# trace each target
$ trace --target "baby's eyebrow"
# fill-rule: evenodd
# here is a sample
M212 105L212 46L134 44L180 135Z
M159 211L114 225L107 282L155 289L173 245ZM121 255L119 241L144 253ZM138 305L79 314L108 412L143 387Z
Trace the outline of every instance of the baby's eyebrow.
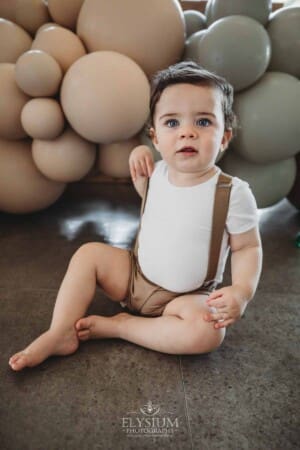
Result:
M195 115L200 116L210 116L214 118L216 118L216 115L214 113L202 111L203 112L199 112L195 113ZM175 113L168 113L164 114L158 118L160 119L158 120L162 120L168 117L180 116L179 115L181 114L173 112Z

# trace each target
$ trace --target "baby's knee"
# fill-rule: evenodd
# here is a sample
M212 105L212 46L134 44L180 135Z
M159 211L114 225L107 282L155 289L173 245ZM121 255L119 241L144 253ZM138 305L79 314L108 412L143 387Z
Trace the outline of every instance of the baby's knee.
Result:
M92 259L95 252L95 247L97 243L90 242L84 244L79 247L73 255L71 259L70 264L73 264L80 263L88 261Z
M226 332L225 328L214 328L214 323L210 322L206 322L203 318L199 318L198 323L194 326L195 333L192 345L193 347L193 353L203 354L204 353L209 353L215 350L220 347L225 337Z

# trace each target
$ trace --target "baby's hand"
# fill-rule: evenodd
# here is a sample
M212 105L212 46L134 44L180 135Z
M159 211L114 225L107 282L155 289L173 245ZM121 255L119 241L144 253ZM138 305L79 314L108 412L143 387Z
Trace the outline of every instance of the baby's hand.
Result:
M130 155L129 159L129 163L130 171L133 182L134 182L140 177L150 177L153 171L154 167L154 162L152 153L149 147L145 145L141 145L134 148Z
M216 322L214 326L215 329L226 327L232 324L241 318L245 310L247 305L247 301L238 286L229 286L217 290L211 293L206 302L208 306L216 308L216 312L210 313L206 313L203 319L209 322L213 321Z

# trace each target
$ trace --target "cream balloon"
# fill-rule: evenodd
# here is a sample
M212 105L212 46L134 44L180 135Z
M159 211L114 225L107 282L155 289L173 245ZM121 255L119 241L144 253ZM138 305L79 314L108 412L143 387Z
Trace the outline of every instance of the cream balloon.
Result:
M85 0L79 13L77 25L77 33L84 43L89 52L101 50L114 51L126 55L138 63L149 77L155 72L166 67L180 59L184 48L185 26L183 14L180 4L177 0L153 0L149 1L131 0L122 1L118 0Z
M65 122L64 116L60 105L56 100L47 98L37 98L29 101L23 108L21 114L21 121L24 129L28 135L35 139L55 139L61 134L64 128Z
M50 55L40 50L31 50L26 52L19 57L16 63L15 70L15 79L20 89L27 94L34 97L42 97L55 95L58 91L62 78L62 71L56 60Z
M17 0L15 8L15 22L27 31L32 35L34 35L38 28L42 25L50 20L47 6L44 0Z
M15 63L19 56L26 51L29 50L32 43L32 39L30 35L24 30L19 26L12 22L8 20L0 18L0 63Z
M61 101L64 112L72 127L83 137L93 142L105 144L127 139L138 133L147 119L149 112L149 102L150 90L148 81L142 69L132 60L126 56L115 52L94 52L81 58L72 65L64 77L61 90Z
M54 203L61 195L65 188L65 184L52 181L44 177L37 169L33 161L31 153L31 140L11 141L0 139L0 210L10 213L29 213L43 209Z
M129 162L129 156L131 152L135 147L139 145L139 139L136 137L128 140L109 144L104 144L99 146L98 163L97 161L98 168L101 173L112 177L121 178L126 177L130 177Z
M48 0L48 8L51 15L54 21L58 24L71 29L74 30L76 29L77 20L79 12L84 0L63 0L65 1L57 0Z
M69 128L64 133L54 140L34 140L32 147L32 155L35 163L39 170L49 179L57 181L70 182L77 181L84 177L90 170L94 164L96 153L96 146L77 135L73 130Z
M85 48L77 35L68 29L55 25L49 25L48 27L44 27L38 31L32 44L31 48L37 50L42 50L51 55L60 65L64 72L79 58L86 54Z
M27 136L21 124L21 113L22 109L29 99L27 95L20 90L15 81L14 72L15 64L3 63L0 66L0 138L9 139L20 139Z

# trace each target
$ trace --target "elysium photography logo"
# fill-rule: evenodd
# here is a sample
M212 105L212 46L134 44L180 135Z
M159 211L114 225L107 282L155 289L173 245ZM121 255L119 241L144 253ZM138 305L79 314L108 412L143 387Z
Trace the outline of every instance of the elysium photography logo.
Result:
M179 428L179 422L178 417L174 417L174 414L163 410L159 405L153 404L150 400L136 411L127 412L126 416L121 418L122 431L129 437L154 436L168 437L174 435Z

